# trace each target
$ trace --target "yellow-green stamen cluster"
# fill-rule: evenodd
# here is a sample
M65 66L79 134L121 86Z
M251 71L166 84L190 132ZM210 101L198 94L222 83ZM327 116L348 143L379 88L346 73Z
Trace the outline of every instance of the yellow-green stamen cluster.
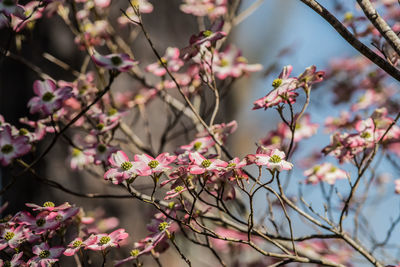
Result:
M184 187L182 186L178 186L176 187L175 187L174 191L178 193L182 191L183 189L184 191Z
M42 258L48 258L50 255L50 251L46 250L42 250L39 254L39 257Z
M140 251L138 249L134 249L130 251L130 255L133 257L137 257Z
M101 238L99 242L100 242L100 244L104 245L108 243L109 241L110 243L111 238L109 236L105 236Z
M30 132L25 128L21 128L19 131L19 135L24 136L28 134Z
M229 61L225 59L221 59L220 61L220 65L221 67L225 67L229 65Z
M212 163L210 160L206 159L207 160L204 160L201 164L204 168L208 168Z
M170 225L166 222L161 222L158 227L159 231L163 231Z
M44 203L43 206L44 207L55 207L55 204L53 202L49 201L48 201Z
M4 236L4 239L7 241L11 240L15 235L15 233L11 232L6 232Z
M98 130L102 130L105 126L104 123L99 123L96 125L96 129Z
M371 137L371 134L368 132L363 132L361 135L362 138L367 139Z
M42 99L44 102L48 102L52 100L55 96L54 94L50 92L46 92L42 97Z
M282 161L280 160L282 160L280 156L276 155L274 155L270 157L269 161L272 163L278 163Z
M132 168L133 164L131 162L127 161L126 161L122 163L120 167L124 170L126 171Z
M159 164L159 162L157 160L153 160L149 162L148 165L149 167L153 169L157 167Z
M198 150L201 148L202 144L202 142L195 142L193 146L193 149L197 151Z
M118 109L112 108L108 111L107 115L108 113L108 116L112 116L116 114L117 114L118 111L116 110Z
M236 167L236 163L229 163L227 167L229 168L230 167Z
M212 35L214 33L212 32L213 31L207 30L203 32L203 36L206 37L208 37Z
M14 147L10 144L5 144L5 145L1 147L1 151L3 154L7 154L11 153L14 149Z
M73 245L74 248L76 248L80 247L83 243L81 240L77 240L75 241L74 241L72 245Z
M75 157L79 156L82 152L82 151L76 148L74 148L72 152L72 156Z
M283 82L282 79L278 78L276 79L272 82L272 86L275 88L279 87L282 83Z
M160 65L167 64L167 58L166 60L163 56L159 62Z

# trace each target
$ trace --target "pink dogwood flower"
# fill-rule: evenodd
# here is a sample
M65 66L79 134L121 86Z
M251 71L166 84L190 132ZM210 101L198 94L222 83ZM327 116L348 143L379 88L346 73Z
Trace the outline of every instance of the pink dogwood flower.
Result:
M145 176L151 173L150 167L143 169L140 163L136 162L131 162L128 157L123 151L120 150L115 153L111 154L110 159L109 157L109 162L114 168L109 169L104 175L104 179L110 180L115 184L121 183L125 180L129 179L138 175L142 175Z
M295 97L299 94L292 91L299 87L299 82L297 78L289 78L290 74L294 68L290 65L284 67L278 78L273 81L272 86L275 88L265 96L255 101L254 104L253 110L262 108L266 109L270 107L275 106L281 103L295 103Z
M44 203L43 206L40 206L36 204L30 203L26 203L25 205L33 209L33 211L50 211L48 212L54 211L52 212L68 209L72 207L68 202L66 202L58 206L55 206L54 202L48 201Z
M21 253L14 254L11 260L9 261L1 259L0 260L0 267L22 267L27 266L21 258L23 256L23 252L19 252Z
M56 218L58 214L55 212L51 212L50 214L47 212L43 212L39 213L36 217L32 216L30 213L23 211L16 215L16 221L21 224L32 230L35 234L41 234L49 230L54 230L58 228L60 224L60 223Z
M86 245L86 249L95 250L101 250L103 251L111 247L115 247L119 246L119 242L127 238L130 234L126 233L124 229L118 229L109 234L102 234L92 235L85 241Z
M13 249L17 248L27 239L26 237L26 233L28 229L24 228L23 225L21 225L15 228L12 226L8 228L5 228L1 229L0 234L1 232L0 239L0 250L2 250L8 247L12 248Z
M87 243L83 242L82 238L77 237L69 243L66 249L63 254L66 256L72 256L78 251L86 246L86 244Z
M228 77L228 76L232 77L237 78L241 76L246 73L258 71L262 69L262 65L258 64L248 64L246 59L241 55L241 51L232 45L228 45L224 51L219 53L215 53L213 69L217 78L222 80Z
M38 80L34 82L33 87L34 92L37 96L34 97L27 103L31 113L36 113L40 111L46 115L50 115L62 107L62 102L72 96L72 87L65 87L57 88L56 84L50 79L47 79L43 81Z
M167 72L163 65L164 64L165 64L170 72L177 72L184 64L184 62L179 58L180 56L180 52L178 48L172 47L168 47L166 50L165 54L161 59L162 62L158 62L154 63L151 64L146 67L146 71L150 72L157 76L164 76Z
M227 11L227 0L184 0L184 2L180 7L180 8L184 13L191 14L195 16L199 16L201 17L208 16L211 20L215 20L215 19L224 15Z
M333 184L334 184L337 179L344 179L348 176L346 172L336 167L330 163L322 163L324 164L317 165L309 169L304 172L304 175L307 176L306 183L309 183L316 184L322 181L332 185Z
M50 248L50 247L47 243L43 243L39 245L35 245L32 250L33 254L37 255L35 256L28 261L28 265L34 267L43 267L52 266L55 262L59 261L59 256L60 258L63 253L65 249L65 248L61 246L57 246Z
M191 161L190 165L188 167L190 173L193 174L202 174L206 172L213 172L218 171L227 167L228 163L218 159L208 159L203 156L199 153L197 152L196 152L188 154Z
M156 173L161 173L169 170L173 168L169 165L175 161L176 157L177 156L172 156L171 157L169 153L163 153L154 158L146 154L139 155L135 155L135 160L138 164L139 162L139 167L142 171L143 174L148 173L147 175L153 174Z
M247 155L247 157L248 161L254 163L259 166L265 166L270 170L272 171L277 170L277 171L288 170L292 169L293 165L293 164L288 162L284 160L285 156L285 152L278 150L280 149L274 149L269 151L265 154L261 154Z
M125 72L129 71L132 67L136 65L138 62L133 60L126 54L111 54L104 56L95 51L94 52L92 56L92 59L95 64L101 67L103 67L110 70L117 70L121 72Z
M29 138L25 136L13 136L12 129L9 125L5 125L4 127L0 127L0 163L5 166L9 165L13 159L17 158L26 154L31 150L31 146L29 143Z

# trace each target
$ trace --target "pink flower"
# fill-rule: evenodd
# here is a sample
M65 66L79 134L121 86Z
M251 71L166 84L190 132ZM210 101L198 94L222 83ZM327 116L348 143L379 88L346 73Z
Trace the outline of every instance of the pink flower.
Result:
M61 256L65 249L65 248L61 246L57 246L50 248L50 247L47 243L43 243L39 245L35 245L32 250L33 254L37 255L35 256L28 261L28 265L34 267L44 267L51 266L56 262L58 261L60 256Z
M180 146L179 152L188 151L193 151L198 152L202 154L206 153L209 149L215 145L215 142L211 136L205 136L207 137L203 137L197 138L187 145Z
M229 76L237 78L248 72L253 72L258 71L262 69L262 65L256 64L251 65L247 64L247 60L242 56L240 51L234 45L229 45L223 52L219 53L215 53L214 60L214 64L213 69L217 77L222 80Z
M101 143L97 143L99 144L95 144L93 148L89 149L88 152L93 155L94 155L94 163L97 165L99 165L107 162L112 153L114 153L118 151L118 148L116 147Z
M64 252L63 254L66 256L72 256L78 251L86 246L86 244L81 238L77 237L68 244L67 248Z
M14 249L19 247L26 239L26 233L28 229L24 228L22 224L16 228L12 227L6 228L1 229L0 242L0 250L2 250L6 248L7 247L13 248Z
M12 128L8 125L3 126L5 127L0 127L0 161L3 166L9 165L14 158L17 158L26 154L31 150L31 146L29 143L29 138L25 136L12 136Z
M126 72L130 70L133 66L137 64L137 62L133 60L126 54L110 54L105 56L101 55L95 51L94 52L93 56L92 54L92 59L95 64L101 67L112 70L117 70L121 72Z
M292 91L299 87L299 82L297 78L288 78L293 68L291 65L285 66L278 78L273 81L272 85L274 89L264 97L261 98L255 101L254 104L253 110L262 108L266 109L273 106L277 105L281 103L295 103L295 97L299 94Z
M167 72L162 63L163 63L165 64L170 72L177 72L184 64L184 63L179 57L180 53L178 48L170 47L169 46L166 50L165 55L161 58L162 62L158 62L154 63L151 64L146 67L146 71L150 72L157 76L164 76Z
M319 125L315 123L311 123L310 118L310 114L305 114L301 119L297 121L296 126L294 137L294 142L298 142L303 139L309 138L315 134L317 132ZM287 130L286 133L286 137L289 141L292 135L288 127L285 125Z
M75 147L70 149L70 155L68 159L70 161L70 165L71 169L75 170L78 169L80 170L87 166L94 161L93 155L91 150L83 150L83 151Z
M214 22L210 29L210 30L201 31L198 35L192 35L189 42L189 46L183 49L181 55L183 59L187 60L197 55L201 50L206 49L214 45L219 40L225 37L226 33L221 30L223 26L223 22L222 20L218 22Z
M48 79L43 81L38 80L34 82L33 89L37 96L33 97L28 103L28 107L30 107L30 113L36 113L40 111L46 115L50 115L62 107L62 102L72 96L72 87L67 87L57 88L55 83L51 80Z
M114 168L109 169L104 175L104 179L111 180L114 184L118 184L123 182L123 181L136 176L141 175L146 176L151 172L149 167L143 169L140 163L136 162L131 162L128 157L123 151L119 150L111 155L109 159L109 162Z
M30 214L30 213L23 211L17 214L15 218L17 222L23 225L25 225L30 229L37 234L41 234L49 230L54 230L58 228L60 224L60 223L56 218L58 214L54 212L49 213L45 211L40 213L35 217Z
M293 165L293 164L288 162L284 160L285 156L285 152L278 150L280 149L274 149L269 151L265 154L261 154L247 155L247 157L248 161L254 163L259 166L265 166L272 171L275 170L279 171L292 169Z
M227 167L228 163L218 159L207 159L203 156L197 152L196 152L188 154L191 161L190 165L188 167L190 173L193 174L202 174L206 172L213 172L218 171Z
M138 164L139 162L139 167L142 171L143 174L147 173L149 173L145 175L148 175L156 173L161 173L169 170L173 168L172 167L168 165L175 161L176 157L177 156L170 156L169 153L162 153L154 159L154 158L146 154L139 155L135 155L135 160Z
M312 168L309 169L304 172L304 175L307 176L306 183L309 183L316 184L322 181L326 182L331 185L334 184L337 179L344 179L348 176L346 172L336 167L330 163L322 163L324 164L317 165Z
M23 252L19 252L21 253L14 254L11 260L9 261L4 260L0 259L0 266L3 267L20 267L27 266L26 263L23 262L23 260L21 260L22 255L23 257Z
M41 206L31 203L26 203L25 205L31 208L33 208L33 211L50 211L48 212L55 211L53 212L58 211L68 209L72 206L67 202L64 203L59 206L54 206L56 205L52 202L48 201Z
M188 190L185 186L181 185L175 185L171 187L173 189L171 190L166 192L166 196L163 198L166 200L168 200L176 197L184 192Z
M244 179L248 180L249 177L248 176L242 169L244 167L248 165L248 163L246 159L240 160L240 159L236 157L229 161L227 166L225 170L226 171L224 175L226 177L230 180L240 179Z
M118 18L118 23L122 26L124 26L129 23L133 23L132 21L139 23L139 19L133 8L130 5L125 12L127 16L128 14L129 20L124 14ZM132 5L138 7L140 13L151 13L153 10L153 5L149 2L146 0L135 0L131 1Z
M309 85L323 81L324 75L325 77L325 72L323 71L316 71L316 66L313 65L309 67L298 77L298 81L300 82L299 86L304 87L306 84Z
M130 234L126 233L124 229L118 229L109 234L99 234L90 236L85 242L86 244L86 249L95 250L100 250L104 251L106 249L110 247L115 247L119 245L118 243L123 240L127 238Z
M181 5L180 8L184 13L191 14L195 16L207 16L212 20L224 15L227 11L227 0L184 0L184 4Z

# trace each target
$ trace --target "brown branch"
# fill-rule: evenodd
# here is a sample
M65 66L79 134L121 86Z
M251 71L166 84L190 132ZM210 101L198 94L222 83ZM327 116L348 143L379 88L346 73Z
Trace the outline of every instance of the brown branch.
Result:
M323 18L354 48L363 55L369 59L378 66L395 79L400 81L400 71L369 48L361 42L334 16L326 9L315 0L299 0L308 6L312 9Z

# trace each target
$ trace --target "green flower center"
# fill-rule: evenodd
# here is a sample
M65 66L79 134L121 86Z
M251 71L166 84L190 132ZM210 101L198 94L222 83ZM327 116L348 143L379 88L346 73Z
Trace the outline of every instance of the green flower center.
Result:
M270 157L269 161L272 163L278 163L282 161L280 160L282 160L280 156L276 155L274 155Z
M44 225L46 221L44 220L46 219L41 218L36 221L36 225L40 227Z
M55 204L53 202L49 201L48 201L44 203L43 206L44 207L55 207Z
M73 147L72 156L75 157L79 156L82 152L82 151L76 148L74 148Z
M97 151L101 152L99 153L104 153L107 149L107 147L103 144L99 144L97 147Z
M74 241L72 245L73 245L74 248L80 247L81 246L83 242L81 240L77 240L75 241Z
M207 160L204 160L201 164L204 168L208 168L212 163L210 160L206 159Z
M313 170L314 173L318 172L318 171L322 168L318 165L314 167Z
M274 144L279 144L281 142L281 138L278 136L273 136L271 139L271 143Z
M48 258L50 255L50 251L46 250L42 250L39 254L39 257L42 258Z
M139 250L138 249L134 249L130 251L130 255L133 257L137 257L139 253Z
M351 12L346 12L344 15L344 19L347 21L349 21L353 19L354 17L353 13Z
M124 170L126 171L132 168L133 164L131 162L127 161L126 161L122 163L120 167Z
M178 186L176 187L175 187L174 191L178 193L182 191L183 189L184 191L184 187L182 186Z
M368 132L363 132L361 135L362 138L367 139L371 137L371 134Z
M172 201L168 203L168 208L170 209L174 208L175 204L173 201Z
M109 236L105 236L100 239L100 244L104 245L108 243L109 241L110 243L111 238Z
M227 167L235 167L236 165L236 163L229 163Z
M12 145L11 144L7 144L3 146L2 145L1 151L3 154L7 154L11 153L14 149Z
M282 83L283 82L282 79L278 78L276 79L272 82L272 86L275 88L279 87Z
M109 115L107 116L112 116L116 114L117 114L118 111L116 111L118 110L113 108L109 110L107 114Z
M50 92L46 92L42 97L42 99L44 102L48 102L52 100L55 96L54 94Z
M96 128L97 130L101 130L106 126L102 123L100 123L96 125Z
M229 65L229 61L228 61L225 59L221 59L220 61L220 65L221 67L225 67Z
M206 37L208 37L212 35L214 33L212 32L213 31L207 30L203 32L203 36Z
M333 166L329 171L329 172L333 172L332 173L337 171L337 167Z
M149 167L153 169L154 168L156 168L159 164L160 163L156 160L153 160L149 162L148 165Z
M19 135L24 136L28 134L30 132L25 128L21 128L19 131Z
M170 225L166 222L161 222L158 227L159 231L163 231Z
M159 62L160 65L162 65L165 64L163 65L167 64L167 58L166 60L163 56Z
M121 65L123 61L122 60L119 56L113 56L111 59L112 64L116 66L120 65L120 63Z
M4 239L7 241L11 240L15 235L13 232L6 232L4 236Z
M202 142L195 142L193 146L194 150L196 150L196 151L200 149L202 145Z

